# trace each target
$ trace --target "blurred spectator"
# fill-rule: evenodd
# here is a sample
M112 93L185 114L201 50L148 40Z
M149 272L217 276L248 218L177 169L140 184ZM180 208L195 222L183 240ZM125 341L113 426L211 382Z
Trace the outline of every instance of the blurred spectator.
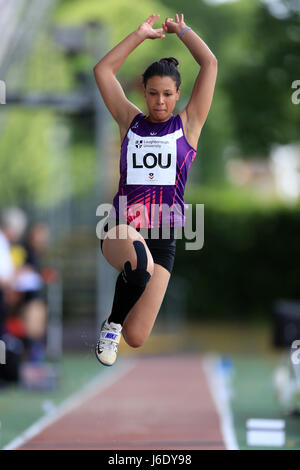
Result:
M24 334L23 341L25 349L25 353L23 356L23 363L20 369L20 384L25 388L31 390L47 390L55 388L57 385L59 374L55 367L45 361L46 339L46 330L48 315L47 306L44 300L45 291L43 285L53 282L57 280L56 272L49 268L43 268L43 256L49 244L49 229L47 225L43 223L36 223L29 227L24 243L22 247L14 247L14 256L15 262L23 263L15 282L15 288L18 292L22 292L22 298L18 310L19 319L21 317L24 327Z
M0 338L2 337L3 333L4 324L5 318L4 290L12 278L13 274L13 265L10 252L9 242L4 232L0 229Z
M49 244L49 230L48 226L44 223L36 223L30 227L27 233L27 236L24 244L26 252L26 258L25 263L30 265L34 269L38 272L41 272L41 258L43 255Z
M27 218L23 211L17 208L11 208L4 211L2 215L0 233L0 335L6 344L6 364L0 366L0 386L12 381L18 381L24 386L31 388L40 388L53 386L56 375L49 365L45 364L47 308L44 298L44 270L42 270L42 256L49 244L49 227L43 223L36 223L30 226L24 239L22 240L27 224ZM45 283L49 282L49 267L45 277Z
M23 319L28 349L28 361L33 362L40 362L44 360L45 352L45 340L47 317L47 309L43 298L42 287L43 289L42 266L41 258L47 247L49 242L49 230L47 225L42 223L36 223L29 228L24 244L25 256L22 276L18 276L15 285L16 290L23 293L22 302L20 312Z
M10 248L11 244L17 242L22 236L26 228L27 222L26 216L22 210L17 208L10 208L3 211L0 223L0 338L3 334L6 313L5 302L5 294L12 286L15 273L13 260Z
M22 236L26 228L27 220L25 213L19 208L14 207L3 210L0 225L0 337L4 340L6 347L6 365L1 365L0 372L0 385L8 381L18 381L19 367L23 350L23 346L21 341L6 331L6 326L7 314L9 307L8 302L15 299L13 295L14 290L13 286L16 274L13 257L10 250L12 243L16 243Z
M7 295L7 300L10 308L10 312L6 321L5 327L7 332L17 337L22 338L25 348L25 353L24 360L31 362L43 362L45 357L45 339L47 315L47 311L43 296L43 289L44 283L41 274L41 256L48 244L49 238L49 234L48 227L44 224L38 223L29 227L28 231L23 244L15 244L11 246L11 251L15 269L15 274L11 289Z

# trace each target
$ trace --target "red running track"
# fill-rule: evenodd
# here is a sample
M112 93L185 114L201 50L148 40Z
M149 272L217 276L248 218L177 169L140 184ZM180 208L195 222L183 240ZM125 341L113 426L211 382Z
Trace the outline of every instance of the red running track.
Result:
M65 414L19 448L25 450L52 449L70 449L75 450L102 449L115 450L176 449L197 450L226 449L220 429L220 421L207 382L203 369L201 356L174 356L142 357L137 359L135 366L109 386L83 401L79 406ZM113 366L110 370L113 375Z

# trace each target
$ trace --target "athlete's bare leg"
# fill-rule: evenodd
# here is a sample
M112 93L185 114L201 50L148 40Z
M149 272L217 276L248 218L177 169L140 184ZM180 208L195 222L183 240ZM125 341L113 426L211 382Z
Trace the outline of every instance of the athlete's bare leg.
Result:
M151 332L165 295L170 277L169 271L161 265L154 263L154 271L151 278L147 284L146 289L127 315L123 325L123 337L128 344L133 347L140 347L146 340L149 336Z
M133 240L140 240L144 244L147 254L148 261L147 266L147 271L151 274L151 278L147 284L144 292L129 312L123 324L123 336L125 340L130 346L135 347L141 346L150 334L159 311L167 288L170 277L169 271L160 265L154 263L151 253L144 239L137 230L125 224L123 224L109 230L104 239L102 248L103 254L107 261L116 269L120 272L123 270L125 262L129 260L134 270L137 266L137 259L135 250L133 244ZM119 238L121 232L126 238L123 239ZM112 235L115 230L114 238L110 238Z
M124 264L126 261L130 261L133 271L137 266L137 258L135 249L133 245L133 240L139 240L144 244L147 254L148 261L147 266L147 271L152 275L154 268L153 258L144 239L137 230L132 227L125 224L121 224L110 229L104 238L102 248L103 254L107 261L116 269L120 272L124 269Z

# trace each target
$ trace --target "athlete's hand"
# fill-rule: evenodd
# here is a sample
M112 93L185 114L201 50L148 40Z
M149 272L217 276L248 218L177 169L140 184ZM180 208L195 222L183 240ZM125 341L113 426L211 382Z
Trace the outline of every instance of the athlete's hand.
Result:
M166 18L165 22L163 23L162 24L164 31L169 34L174 33L179 34L186 26L185 22L184 21L184 15L180 13L180 20L178 14L176 14L175 17L175 23L173 19L174 18Z
M163 33L163 28L157 29L153 29L153 26L155 22L156 22L160 15L158 15L152 14L143 24L142 23L138 29L139 34L141 34L144 38L145 39L149 38L150 39L164 38L165 36Z

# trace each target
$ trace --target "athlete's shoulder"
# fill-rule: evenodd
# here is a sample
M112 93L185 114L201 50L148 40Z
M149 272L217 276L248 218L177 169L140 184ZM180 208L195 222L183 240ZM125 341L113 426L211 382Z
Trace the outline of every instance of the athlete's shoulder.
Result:
M182 114L180 111L175 117L176 124L181 127L183 127L184 123L183 119Z
M136 114L131 121L129 128L134 128L138 127L139 123L144 121L145 115L141 112L140 112Z
M127 126L123 128L120 127L121 147L122 147L125 141L126 135L127 137L129 133L130 135L131 130L135 131L135 129L138 129L140 125L139 124L140 120L144 117L144 114L140 111L139 113L138 111L130 117Z

